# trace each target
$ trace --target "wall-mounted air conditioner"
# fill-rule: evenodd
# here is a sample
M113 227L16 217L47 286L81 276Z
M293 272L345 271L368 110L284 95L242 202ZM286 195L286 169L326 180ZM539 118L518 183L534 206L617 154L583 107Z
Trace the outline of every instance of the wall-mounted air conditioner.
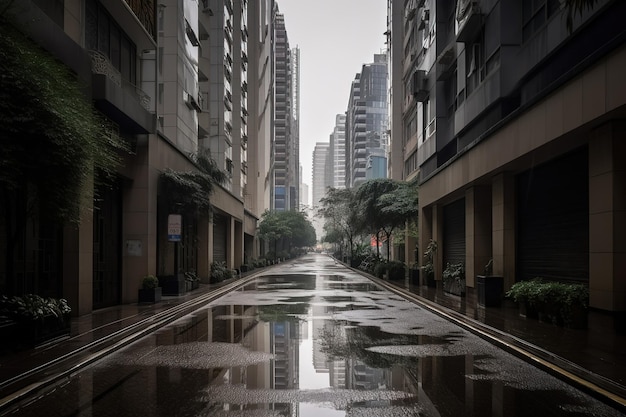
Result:
M426 88L426 71L418 70L413 73L412 80L412 93L416 101L423 102L427 99L429 94Z

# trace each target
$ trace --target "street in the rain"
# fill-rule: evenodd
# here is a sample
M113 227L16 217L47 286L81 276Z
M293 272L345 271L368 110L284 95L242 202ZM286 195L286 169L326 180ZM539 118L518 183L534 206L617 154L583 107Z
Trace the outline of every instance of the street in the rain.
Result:
M324 255L308 255L263 271L247 284L82 370L31 402L25 402L5 414L19 416L422 416L617 416L623 414L428 310L378 286L369 279Z

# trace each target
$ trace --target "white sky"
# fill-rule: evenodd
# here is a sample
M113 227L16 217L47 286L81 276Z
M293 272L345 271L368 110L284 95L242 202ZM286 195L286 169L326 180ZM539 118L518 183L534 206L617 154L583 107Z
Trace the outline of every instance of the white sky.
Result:
M316 142L328 142L335 125L336 114L342 114L346 111L351 83L363 64L373 62L373 55L384 50L386 25L387 0L277 0L280 12L284 15L287 34L291 48L300 47L300 73L300 163L303 169L301 180L312 188L312 153Z

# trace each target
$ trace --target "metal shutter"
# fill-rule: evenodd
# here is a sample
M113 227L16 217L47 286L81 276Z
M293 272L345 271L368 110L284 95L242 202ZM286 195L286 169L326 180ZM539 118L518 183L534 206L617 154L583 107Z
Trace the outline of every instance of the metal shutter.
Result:
M226 217L214 213L213 220L213 262L225 262L226 260L227 232Z
M465 264L465 252L466 248L465 235L465 199L463 198L443 207L443 213L444 218L443 225L443 268L445 269L447 263L461 263Z
M571 280L588 281L589 267L589 219L588 152L586 147L543 165L536 167L519 175L517 179L517 278L521 280L537 277L553 280Z

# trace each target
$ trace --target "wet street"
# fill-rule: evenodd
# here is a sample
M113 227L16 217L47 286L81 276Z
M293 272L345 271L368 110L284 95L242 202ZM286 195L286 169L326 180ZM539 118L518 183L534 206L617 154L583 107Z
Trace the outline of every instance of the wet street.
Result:
M6 414L19 416L430 416L621 416L619 412L439 316L384 289L324 255L309 255L263 271L253 281L82 370L41 397Z

